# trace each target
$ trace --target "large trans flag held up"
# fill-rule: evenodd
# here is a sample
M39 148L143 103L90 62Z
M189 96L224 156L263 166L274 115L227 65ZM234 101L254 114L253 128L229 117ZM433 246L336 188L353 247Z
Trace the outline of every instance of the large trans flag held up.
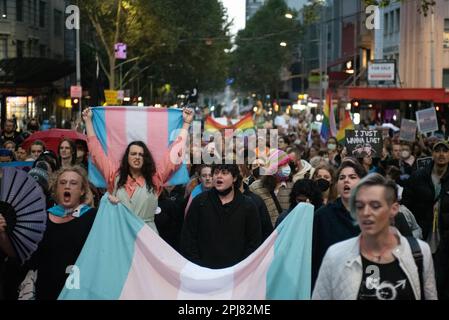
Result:
M181 299L185 300L202 299L217 299L224 300L231 299L248 300L271 299L309 299L311 288L311 251L314 207L309 204L302 203L297 206L256 251L237 265L223 269L210 269L201 267L186 260L166 243L149 227L139 218L133 214L122 204L114 205L109 202L106 194L102 199L96 219L83 249L75 264L79 272L79 288L66 284L58 299L151 299L164 300ZM70 275L67 282L71 283Z
M170 145L177 138L177 129L181 128L183 123L182 114L182 110L178 109L151 108L135 107L97 107L92 109L93 115L93 124L96 135L102 146L107 156L116 161L120 162L127 147L130 142L139 140L144 142L150 150L155 161L159 167ZM96 187L105 188L107 187L105 179L89 159L89 179ZM169 181L170 185L186 184L189 180L189 174L184 163L172 176Z

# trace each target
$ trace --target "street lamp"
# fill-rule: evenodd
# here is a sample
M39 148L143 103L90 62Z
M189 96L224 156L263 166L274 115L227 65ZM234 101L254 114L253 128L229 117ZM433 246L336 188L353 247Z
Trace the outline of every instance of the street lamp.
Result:
M283 42L280 43L281 48L282 47L286 47L287 45L287 43L283 41Z
M285 18L289 19L293 19L293 15L290 13L286 13L285 16Z

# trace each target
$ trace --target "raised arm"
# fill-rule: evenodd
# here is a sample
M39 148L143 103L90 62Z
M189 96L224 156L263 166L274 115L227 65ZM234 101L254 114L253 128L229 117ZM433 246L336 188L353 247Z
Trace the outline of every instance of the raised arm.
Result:
M95 134L92 121L92 112L90 108L86 108L83 112L82 116L86 126L86 130L88 138L88 148L93 162L97 167L100 171L107 182L109 191L112 191L116 174L119 167L119 163L114 162L105 154L103 149Z
M187 137L189 133L190 124L191 124L193 120L194 114L192 109L185 108L183 111L183 125L180 131L179 135L167 153L164 160L161 163L157 170L157 179L156 183L159 187L165 184L169 179L173 173L179 168L182 163L185 152L187 140Z

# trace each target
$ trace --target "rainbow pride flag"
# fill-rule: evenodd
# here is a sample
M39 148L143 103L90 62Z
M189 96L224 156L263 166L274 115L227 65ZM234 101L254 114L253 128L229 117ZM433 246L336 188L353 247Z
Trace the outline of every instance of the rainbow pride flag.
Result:
M340 128L337 133L336 137L338 142L343 142L343 141L345 138L345 134L346 130L354 130L354 125L349 112L347 111L345 111L345 118L340 124Z
M324 116L321 129L321 138L323 141L327 141L330 137L335 137L337 132L336 126L335 113L331 94L328 94L326 99L326 103L323 109Z
M236 265L223 269L208 269L189 262L174 250L140 219L121 204L114 205L109 202L107 193L102 199L95 221L75 266L80 276L78 287L73 286L74 281L69 274L66 285L58 298L63 300L108 299L145 299L168 300L179 299L188 300L199 299L203 300L218 299L222 300L235 299L245 300L276 299L310 299L311 291L311 254L314 206L302 202L294 209L255 252Z
M93 124L96 135L101 144L106 155L116 161L120 162L127 147L130 142L138 140L143 141L147 146L152 154L157 166L161 164L170 145L177 137L177 129L181 128L183 123L182 116L182 110L178 109L148 108L138 107L97 107L92 109L93 115ZM89 158L89 179L96 187L103 188L107 187L106 181L98 169ZM169 181L170 185L186 184L189 180L189 175L184 163L172 176Z
M221 124L216 121L210 116L207 117L205 121L204 128L205 126L205 131L213 132L225 130L225 129L240 130L244 132L247 130L251 129L255 129L255 124L253 120L252 115L251 113L248 113L236 123L235 124L226 126Z

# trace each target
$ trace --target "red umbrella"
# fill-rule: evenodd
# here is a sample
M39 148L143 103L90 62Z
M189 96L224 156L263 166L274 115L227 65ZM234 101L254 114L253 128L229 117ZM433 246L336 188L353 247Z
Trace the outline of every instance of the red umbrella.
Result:
M44 131L38 131L29 136L22 144L23 148L28 149L29 147L34 141L39 140L45 143L47 150L50 150L58 154L58 146L61 140L65 138L71 139L75 141L79 140L87 142L87 136L78 132L73 130L61 129L51 129Z

